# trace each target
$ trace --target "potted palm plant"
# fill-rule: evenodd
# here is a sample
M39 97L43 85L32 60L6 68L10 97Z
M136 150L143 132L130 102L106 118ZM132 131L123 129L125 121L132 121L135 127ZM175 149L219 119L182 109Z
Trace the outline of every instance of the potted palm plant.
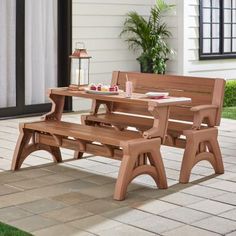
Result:
M149 73L153 73L164 74L166 70L166 62L169 58L170 54L174 53L172 49L168 46L165 40L171 37L171 33L166 24L163 20L163 15L169 11L175 6L167 4L164 0L156 0L156 4L151 8L150 16L147 20L134 11L128 13L124 25L121 35L125 37L125 41L127 41L130 49L135 51L141 49L141 55L136 59L139 61L141 68L141 72Z

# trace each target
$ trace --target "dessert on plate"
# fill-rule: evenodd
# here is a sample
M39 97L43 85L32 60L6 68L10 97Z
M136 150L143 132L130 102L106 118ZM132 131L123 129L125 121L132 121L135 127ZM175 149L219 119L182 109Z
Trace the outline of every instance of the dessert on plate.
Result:
M97 85L93 83L94 84L90 84L88 88L88 90L93 91L109 92L119 92L119 89L117 85L112 86L108 85L98 84Z

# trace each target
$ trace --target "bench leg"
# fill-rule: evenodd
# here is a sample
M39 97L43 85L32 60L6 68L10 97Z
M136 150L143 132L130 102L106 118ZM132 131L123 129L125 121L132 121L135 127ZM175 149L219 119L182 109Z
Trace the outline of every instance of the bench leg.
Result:
M151 165L155 167L157 175L156 179L155 177L154 179L157 185L160 189L167 189L168 187L167 182L166 175L162 158L161 154L159 149L156 149L156 150L150 153L148 153L148 157Z
M44 145L38 144L39 148L38 150L44 150L49 152L52 156L55 163L60 163L62 162L62 158L60 148L58 147ZM41 145L41 149L40 147ZM37 145L36 146L37 148Z
M89 125L86 123L88 122L87 119L87 115L81 115L81 124L85 125Z
M188 183L190 178L192 168L199 162L203 160L209 161L214 169L216 174L224 174L224 168L220 148L217 140L218 132L217 128L210 128L203 130L190 130L183 132L186 136L186 147L184 153L180 174L179 183ZM202 145L205 144L205 147Z
M28 130L25 130L24 128L24 124L20 124L19 129L20 129L20 133L18 138L14 152L11 168L12 170L16 170L19 169L22 164L24 160L22 159L22 155L26 148L28 146L33 134L33 133Z
M74 151L74 159L81 159L82 158L84 153L79 151Z
M210 145L208 147L209 151L214 154L215 158L215 162L213 166L215 170L215 173L218 174L223 174L224 172L224 167L221 153L219 145L217 138L217 137L211 140L210 141Z
M123 150L123 157L122 159L118 177L115 188L114 199L117 200L124 200L127 190L129 183L136 177L143 174L148 174L154 179L156 183L159 188L167 188L167 181L165 171L160 152L160 148L161 140L159 137L154 139L140 139L127 142L123 145L122 144ZM139 161L140 155L147 154L150 161L150 165L145 162ZM138 162L141 165L137 165Z
M192 167L193 169L194 163L194 162L198 148L197 142L191 137L189 135L186 141L186 145L182 162L179 181L181 183L188 183L190 178Z
M126 193L129 182L130 184L132 174L137 158L134 157L136 156L124 155L123 156L123 160L122 158L121 165L119 171L118 177L115 188L114 199L117 200L124 200L125 198Z
M57 162L62 162L61 152L59 147L56 147L43 144L35 143L33 141L33 137L34 133L30 130L28 130L24 128L24 124L20 124L20 132L15 149L12 162L11 169L12 170L17 170L19 169L26 158L28 156L33 152L40 150L43 150L49 152L52 156L54 160L54 162L59 163Z

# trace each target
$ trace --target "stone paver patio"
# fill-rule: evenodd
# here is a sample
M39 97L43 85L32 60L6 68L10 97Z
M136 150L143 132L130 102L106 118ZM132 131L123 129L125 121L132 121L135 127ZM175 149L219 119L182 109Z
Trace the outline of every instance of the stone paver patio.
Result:
M18 123L39 118L30 118L6 120L0 121L0 221L17 227L36 235L85 235L136 235L163 235L167 236L198 235L204 236L223 235L231 236L236 235L236 121L223 119L220 129L220 135L219 139L222 150L225 167L225 175L213 176L213 170L207 162L201 162L193 170L191 177L191 183L185 185L177 183L183 151L178 149L163 147L162 152L167 173L169 190L157 190L152 179L146 176L140 176L130 186L126 201L119 202L112 199L113 190L120 162L106 158L87 156L84 160L70 161L73 155L72 151L62 149L63 159L67 161L59 165L52 164L52 160L49 154L39 151L26 160L21 170L13 173L9 171L16 141L18 134ZM67 121L79 122L79 114L67 114L62 118Z

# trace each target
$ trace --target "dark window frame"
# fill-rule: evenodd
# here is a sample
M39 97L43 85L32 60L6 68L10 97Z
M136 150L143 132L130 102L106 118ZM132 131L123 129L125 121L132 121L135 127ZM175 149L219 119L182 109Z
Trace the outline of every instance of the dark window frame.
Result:
M30 105L25 105L25 0L16 0L16 106L12 107L0 108L0 119L4 118L20 116L38 115L47 112L51 109L51 103L40 104ZM69 55L71 54L72 46L72 0L58 0L58 64L58 75L57 82L59 87L64 87L69 85ZM66 99L64 109L66 111L72 111L72 99Z
M219 48L219 53L212 53L214 52L208 53L203 53L203 38L204 40L203 33L203 10L207 7L203 8L203 1L205 0L199 0L199 59L202 60L224 59L236 58L236 52L229 52L224 52L224 39L227 37L224 37L224 23L225 25L224 18L224 10L228 10L227 9L231 10L231 21L233 21L232 18L232 12L235 8L232 7L232 5L231 6L231 8L224 8L224 1L220 0L220 4L219 8L220 14L220 18L219 25L220 23L219 42ZM233 22L230 22L231 26L231 38L230 36L231 42L231 51L232 51L232 39L234 39L232 29ZM212 35L212 31L211 33L211 37L208 39L212 40L213 39ZM208 8L211 9L217 9L212 6ZM212 41L211 43L211 52L212 50ZM209 23L212 24L212 21ZM211 0L211 4L212 4L212 0ZM232 0L231 1L231 3L232 4Z

